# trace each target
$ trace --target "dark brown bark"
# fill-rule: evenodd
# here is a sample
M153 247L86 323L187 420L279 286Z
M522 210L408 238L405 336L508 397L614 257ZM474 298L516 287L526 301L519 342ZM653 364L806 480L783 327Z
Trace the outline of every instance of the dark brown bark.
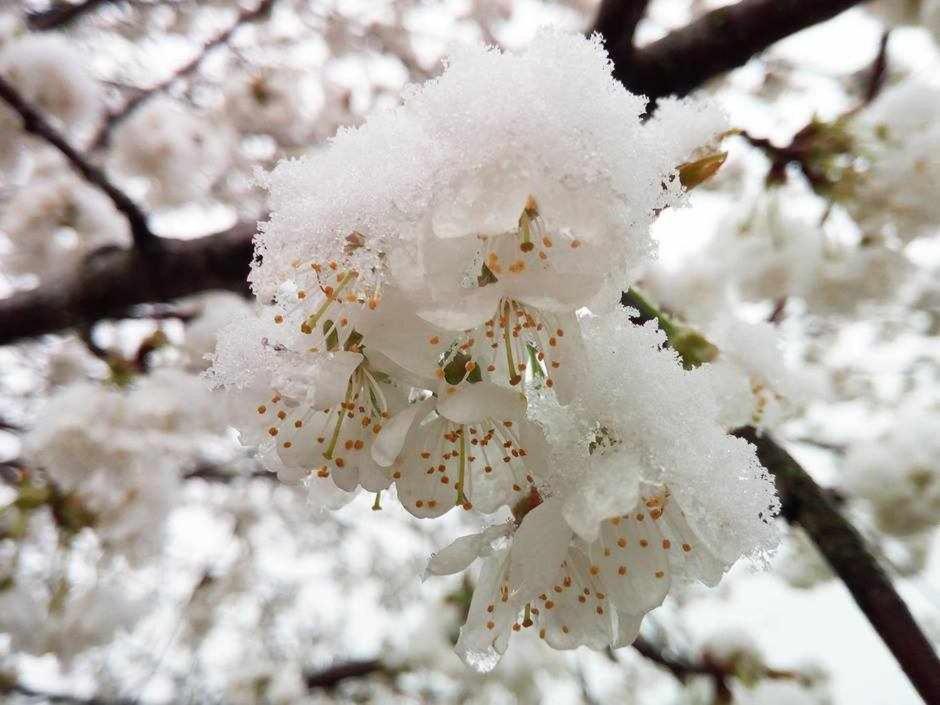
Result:
M222 233L191 240L161 239L161 246L153 252L143 253L138 250L108 249L94 253L76 270L51 279L38 288L0 301L0 344L19 339L88 324L104 318L117 317L136 304L169 301L183 296L214 289L244 291L252 255L252 238L257 226L254 222L244 222Z
M746 63L749 59L778 41L801 30L829 19L854 6L863 0L743 0L735 4L711 11L684 27L670 33L661 39L634 52L622 53L624 46L613 44L611 57L615 65L615 76L633 92L644 94L653 99L669 95L686 95L712 78Z
M644 16L650 0L603 0L598 10L594 25L591 31L601 34L604 38L609 53L614 54L611 47L621 47L627 49L633 46L636 28Z
M318 671L308 673L305 677L306 685L309 690L324 689L330 689L335 687L345 680L363 677L379 673L388 673L388 669L379 660L356 661L342 662Z

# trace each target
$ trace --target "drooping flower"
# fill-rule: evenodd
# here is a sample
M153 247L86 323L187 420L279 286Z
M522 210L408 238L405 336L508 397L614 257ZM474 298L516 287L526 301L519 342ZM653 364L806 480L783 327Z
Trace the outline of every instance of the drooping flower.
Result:
M436 574L458 572L479 556L486 557L457 649L471 667L490 669L506 649L511 631L533 626L554 648L571 648L584 644L597 649L631 642L644 615L663 601L674 581L696 580L713 586L731 564L744 555L758 556L777 542L772 517L778 505L772 484L747 443L726 435L706 372L683 370L674 353L663 349L664 335L652 326L634 327L623 311L580 321L585 342L584 374L578 396L564 408L549 395L532 393L530 414L545 430L549 448L528 500L513 507L515 522L458 541L430 561L429 572Z
M694 533L666 487L645 483L638 493L639 504L633 511L609 517L600 524L596 539L588 542L574 533L564 517L563 499L554 497L544 501L535 493L536 506L530 508L518 525L502 525L458 540L431 558L427 572L440 576L465 569L478 557L485 558L466 620L456 646L459 656L477 670L491 670L507 648L511 634L532 627L552 648L569 649L584 645L597 649L627 645L636 637L643 615L663 602L675 574L695 574L708 585L718 582L724 567Z

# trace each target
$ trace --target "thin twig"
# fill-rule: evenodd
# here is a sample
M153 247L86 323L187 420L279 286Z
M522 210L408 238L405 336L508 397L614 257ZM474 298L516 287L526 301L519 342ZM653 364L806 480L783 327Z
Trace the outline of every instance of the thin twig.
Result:
M249 473L226 472L215 465L201 465L186 473L182 476L184 480L202 480L209 482L224 484L246 479L259 479L277 481L278 479L277 474L261 469L255 470Z
M128 222L135 245L142 250L150 251L157 248L159 241L149 228L146 215L133 200L111 182L102 170L93 165L81 154L54 128L45 119L36 109L25 101L15 88L0 76L0 98L19 114L24 130L38 137L56 148L82 176L87 181L105 193L110 199L118 211L124 215Z
M890 28L883 32L881 36L877 53L868 72L868 78L865 91L863 97L862 105L870 104L880 93L885 83L887 77L888 57L888 47L890 36Z
M244 24L258 20L268 15L276 0L261 0L254 9L241 11L230 26L203 44L193 58L178 68L165 79L145 89L140 90L131 97L119 108L109 113L91 143L91 149L98 149L107 145L112 131L117 125L128 117L145 102L155 95L164 91L181 79L196 71L211 51L229 41L234 33Z

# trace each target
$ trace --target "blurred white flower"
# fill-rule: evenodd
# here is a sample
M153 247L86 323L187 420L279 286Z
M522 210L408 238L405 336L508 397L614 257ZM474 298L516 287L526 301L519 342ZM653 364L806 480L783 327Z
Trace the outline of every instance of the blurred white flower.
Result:
M112 170L124 179L137 178L145 179L147 184L146 192L148 200L157 205L179 205L204 197L216 181L221 177L231 161L232 136L224 125L213 124L168 97L159 96L149 100L114 128L109 164Z
M904 537L924 531L936 525L940 519L940 438L936 432L940 417L937 409L912 406L898 411L890 428L879 437L860 441L849 449L845 459L844 489L852 496L862 500L871 508L879 528L886 533Z
M47 175L38 175L27 185L15 193L0 215L0 231L10 239L12 248L4 263L9 270L20 273L35 273L42 277L73 270L79 266L83 258L97 249L110 246L125 247L131 243L127 221L116 209L110 199L99 190L68 171L58 171Z

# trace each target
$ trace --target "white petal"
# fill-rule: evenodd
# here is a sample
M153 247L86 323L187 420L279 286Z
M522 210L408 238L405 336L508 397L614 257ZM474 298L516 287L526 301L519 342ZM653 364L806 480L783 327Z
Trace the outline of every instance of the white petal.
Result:
M432 555L428 562L424 577L431 575L450 575L463 571L473 563L479 556L481 548L485 541L484 534L479 533L458 538L440 551Z
M484 562L470 605L466 622L461 628L455 651L466 664L478 672L487 672L494 668L507 648L511 625L518 612L511 601L503 602L500 597L500 585L504 575L507 550L502 550L494 554Z
M374 462L370 456L366 456L359 459L358 463L359 475L359 482L363 489L373 493L385 490L389 487L392 481L390 475L385 468L381 467Z
M418 309L416 314L431 324L447 330L456 331L469 330L481 325L496 313L497 307L501 292L495 287L484 287L462 291L460 297L450 297L443 301Z
M549 499L529 512L524 518L514 537L510 558L510 574L514 596L520 601L527 601L553 584L568 551L572 532L562 517L560 499Z
M644 615L634 615L619 610L617 611L618 625L617 634L610 646L616 649L633 643L638 635L642 621Z
M381 301L375 311L362 322L364 339L367 353L377 350L403 369L424 378L433 378L438 367L439 360L453 340L451 335L415 315L415 305L396 290L387 288L383 290Z
M349 379L352 374L364 359L360 353L341 351L323 355L318 358L315 364L308 369L308 374L311 387L311 393L309 397L316 408L325 409L332 407L343 401L346 395Z
M477 422L485 418L491 418L499 420L514 420L524 415L526 410L525 397L517 391L486 382L462 385L449 395L446 390L437 405L437 409L440 414L451 421L464 424Z
M372 444L371 453L373 460L382 467L388 467L392 465L400 454L408 436L414 425L421 422L433 406L434 400L429 399L408 406L390 419L384 426Z

